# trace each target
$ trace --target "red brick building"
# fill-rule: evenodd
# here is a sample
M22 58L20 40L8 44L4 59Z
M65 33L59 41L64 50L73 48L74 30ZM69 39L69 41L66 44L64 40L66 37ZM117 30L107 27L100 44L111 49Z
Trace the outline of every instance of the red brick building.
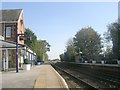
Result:
M19 34L24 34L25 30L24 22L23 11L22 9L11 9L7 10L0 10L0 36L1 37L4 39L0 40L2 51L2 60L1 60L3 64L2 67L6 69L11 68L15 68L16 64L15 61L16 63L16 49L15 51L16 47L16 35ZM20 48L19 48L19 52L18 52L19 54L18 59L19 67L21 67L21 63L23 63L23 58L24 60L25 55L23 51L24 51L26 50L22 50L23 48L22 46L24 46L24 40L22 40L21 41L20 36L18 36L18 41L19 47L20 47L22 47L22 49ZM1 50L0 52L1 54Z
M4 40L16 42L16 34L24 34L25 29L24 26L23 11L22 9L15 9L13 10L0 10L0 13L2 13L2 17L0 21L0 28L3 30L0 30L0 35L1 35L6 39ZM24 40L20 40L18 36L18 44L23 44L24 46Z

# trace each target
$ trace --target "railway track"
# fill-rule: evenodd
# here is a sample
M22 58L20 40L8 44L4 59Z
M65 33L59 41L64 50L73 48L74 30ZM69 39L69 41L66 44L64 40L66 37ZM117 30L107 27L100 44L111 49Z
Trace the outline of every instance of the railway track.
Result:
M92 71L85 71L81 69L77 70L79 69L74 69L74 71L76 71L88 76L96 80L102 84L103 84L103 87L112 88L119 88L120 87L120 83L119 80L116 80L112 78L112 77L105 74L106 75L102 75L101 73L94 72L94 73L93 75ZM89 73L90 72L92 73Z
M120 73L118 72L111 71L110 73L110 68L108 73L107 69L105 72L104 70L100 71L99 69L97 70L93 69L95 70L91 70L94 68L90 69L92 68L86 68L86 70L84 66L84 68L80 68L79 66L79 70L77 66L76 69L75 66L71 66L73 67L75 67L70 69L73 70L77 72L84 73L82 74L87 75L91 77L91 78L95 78L97 80L103 82L100 84L104 84L105 86L103 87L112 88L120 88Z
M59 69L62 73L66 74L80 84L81 84L80 88L83 90L98 90L98 86L97 88L94 84L93 86L92 84L85 81L81 79L70 73L57 66L53 64L51 64L56 70L57 68L57 72ZM74 89L76 88L70 88L70 90Z
M102 72L96 71L90 69L78 68L80 69L76 68L77 66L76 67L67 65L65 67L62 63L62 66L57 65L53 64L52 65L57 68L59 68L62 72L66 72L64 73L71 74L69 75L76 78L76 80L77 80L85 84L86 84L87 87L89 87L89 86L94 89L103 90L106 88L107 90L108 88L120 90L120 78L119 74L116 74L116 73L112 75L108 72L104 72L106 73ZM116 77L113 75L117 75ZM82 75L79 74L83 73L82 74ZM84 79L86 78L87 80ZM61 67L63 68L60 68ZM77 74L79 75L76 75ZM95 83L92 83L93 82Z

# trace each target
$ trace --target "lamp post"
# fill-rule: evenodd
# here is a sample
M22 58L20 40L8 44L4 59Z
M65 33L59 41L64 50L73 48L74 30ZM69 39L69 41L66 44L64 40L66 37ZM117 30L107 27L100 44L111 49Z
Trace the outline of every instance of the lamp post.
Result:
M24 38L30 38L22 35L26 35L24 34L16 34L16 73L20 72L19 71L18 64L18 36L22 36Z
M18 73L18 34L16 34L16 73Z
M16 34L16 73L20 72L19 71L18 66L18 36L21 35L25 35L23 34Z

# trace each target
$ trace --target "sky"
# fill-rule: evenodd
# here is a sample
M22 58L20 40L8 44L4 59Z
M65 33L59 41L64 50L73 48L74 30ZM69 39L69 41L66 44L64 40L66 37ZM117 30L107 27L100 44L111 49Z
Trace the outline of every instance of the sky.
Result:
M5 2L3 3L2 4L2 9L23 9L24 13L24 17L25 25L26 28L30 28L36 35L38 39L47 40L51 46L50 51L48 54L50 59L54 59L59 58L59 55L63 53L65 50L67 42L69 39L74 37L77 32L78 31L82 28L90 26L101 35L105 32L107 31L107 25L113 22L117 21L118 15L118 3L116 2Z

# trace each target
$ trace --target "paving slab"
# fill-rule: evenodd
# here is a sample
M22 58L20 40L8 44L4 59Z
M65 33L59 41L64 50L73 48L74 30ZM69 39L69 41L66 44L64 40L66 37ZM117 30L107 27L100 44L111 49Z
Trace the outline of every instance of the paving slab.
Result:
M50 88L63 89L63 88L67 90L68 90L68 87L65 81L56 71L51 65L42 65L41 69L40 70L41 73L40 73L38 78L37 79L35 83L34 88Z
M35 83L35 81L38 77L40 73L40 71L41 65L37 66L33 66L30 71L26 71L20 70L19 73L17 73L14 71L2 72L2 77L0 80L1 81L2 78L2 89L3 88L33 88Z

